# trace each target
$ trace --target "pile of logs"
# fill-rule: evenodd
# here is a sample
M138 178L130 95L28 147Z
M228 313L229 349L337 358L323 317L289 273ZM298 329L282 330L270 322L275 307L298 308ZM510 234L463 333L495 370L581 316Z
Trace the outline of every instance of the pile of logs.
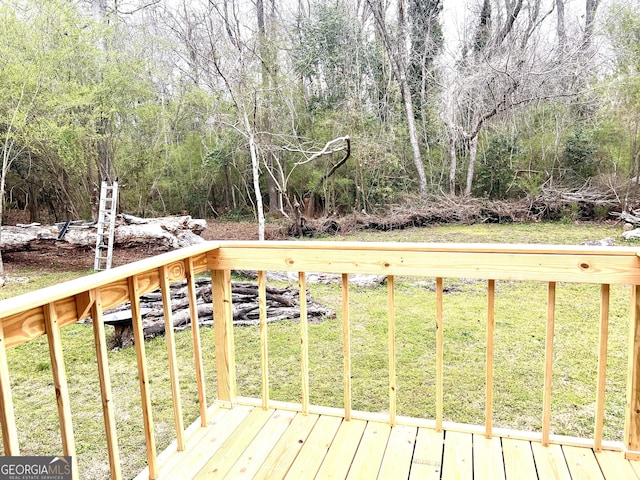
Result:
M114 245L122 247L129 247L143 245L151 245L169 250L200 243L204 241L199 235L206 227L206 220L200 219L194 219L188 215L172 217L165 217L145 219L121 213L117 218L114 234ZM19 224L15 226L2 226L2 235L0 239L0 247L3 252L34 250L43 245L54 245L60 248L95 247L97 231L95 222L78 221L48 226L43 226L37 223L27 224Z
M612 216L618 217L621 220L625 222L625 230L622 235L625 240L640 238L640 211L636 211L628 212L624 211L619 213L612 213Z
M233 324L246 326L259 324L259 305L257 284L249 282L232 282ZM283 320L299 320L300 313L299 290L295 288L286 288L266 286L267 312L267 323ZM143 319L144 338L151 338L164 333L165 325L161 291L156 291L140 297L140 306L145 313ZM175 330L191 328L191 321L186 280L171 285L170 290L173 326ZM196 278L198 325L213 325L212 291L210 278ZM335 316L335 312L315 302L307 292L307 316L309 322L315 322ZM113 344L114 347L123 347L133 344L133 331L120 323L116 328ZM130 309L130 304L125 304L118 308L105 312L105 316Z

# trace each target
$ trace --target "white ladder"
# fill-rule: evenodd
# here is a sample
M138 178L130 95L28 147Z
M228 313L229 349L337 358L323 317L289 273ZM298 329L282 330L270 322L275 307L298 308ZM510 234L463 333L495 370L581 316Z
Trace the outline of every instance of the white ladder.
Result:
M94 270L106 270L112 267L112 260L115 222L118 194L118 182L116 178L112 185L108 185L106 180L102 180L99 204L99 211L97 225L97 233L95 255Z

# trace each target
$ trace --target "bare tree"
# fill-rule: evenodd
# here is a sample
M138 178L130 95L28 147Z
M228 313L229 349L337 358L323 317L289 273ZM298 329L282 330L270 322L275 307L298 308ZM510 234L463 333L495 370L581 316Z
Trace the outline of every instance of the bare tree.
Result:
M423 163L411 92L408 79L408 56L409 48L408 25L405 2L404 0L398 0L396 14L397 21L395 27L397 34L394 36L386 18L386 3L381 0L367 0L369 6L372 10L378 32L393 68L394 73L402 95L413 161L417 172L419 189L421 196L427 196L427 181Z
M583 46L578 43L571 49L563 47L564 40L560 39L557 45L550 44L543 26L554 8L543 12L540 0L529 2L528 8L524 9L522 0L511 1L506 0L503 9L489 0L483 0L473 41L466 44L462 58L449 72L447 88L443 90L442 115L449 132L449 142L461 143L469 153L464 194L471 194L474 177L479 133L492 118L509 112L518 107L542 100L576 95L581 87L575 80L581 69L587 68L582 59ZM456 148L450 145L450 191L455 194L455 177L457 170ZM558 17L557 32L564 32L564 22Z

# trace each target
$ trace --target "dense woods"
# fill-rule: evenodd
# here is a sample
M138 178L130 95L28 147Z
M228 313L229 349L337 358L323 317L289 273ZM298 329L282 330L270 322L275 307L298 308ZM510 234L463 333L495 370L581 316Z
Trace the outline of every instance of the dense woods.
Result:
M425 204L435 195L466 196L496 200L533 198L551 190L600 192L616 199L622 209L635 200L633 192L640 176L640 5L638 1L562 0L469 0L454 3L440 0L292 0L284 3L273 0L3 0L0 4L0 191L5 221L9 209L28 213L22 221L90 220L100 178L120 178L122 211L144 217L188 213L196 217L251 214L263 224L265 215L296 217L355 212L376 213L396 203Z

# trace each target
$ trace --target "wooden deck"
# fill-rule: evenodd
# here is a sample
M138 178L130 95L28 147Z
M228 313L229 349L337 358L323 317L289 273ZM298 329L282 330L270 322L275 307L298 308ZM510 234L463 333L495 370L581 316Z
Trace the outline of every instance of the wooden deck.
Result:
M160 480L177 479L364 479L519 479L640 479L640 461L625 460L622 452L607 450L596 452L590 447L553 444L545 448L539 442L496 436L488 440L483 434L466 433L450 430L439 432L432 428L400 424L391 428L385 421L354 419L346 422L342 417L328 414L304 414L291 410L263 408L243 405L229 409L217 406L210 410L208 426L203 428L198 422L190 428L187 451L176 453L174 444L159 456ZM149 479L146 468L135 480Z
M27 433L38 420L31 417L16 419L7 349L44 337L48 344L63 454L73 457L74 480L87 477L79 468L71 396L65 368L62 328L91 317L104 426L91 419L76 418L79 429L104 429L111 480L123 480L120 452L132 445L128 436L120 447L103 312L128 303L132 313L134 344L148 470L140 473L138 479L251 478L387 478L396 479L461 478L480 479L573 478L639 479L640 471L640 251L634 247L509 246L501 245L316 242L210 242L171 252L0 302L0 424L5 455L20 455L20 429ZM533 433L494 428L494 350L495 338L497 281L547 282L544 358L537 361L544 361L540 429ZM596 376L592 381L595 392L593 435L583 440L553 435L554 373L554 328L563 326L563 315L556 315L556 293L566 282L599 286L600 314L588 320L599 333L586 348L598 353ZM484 421L482 426L448 424L445 417L445 321L444 280L461 278L486 281L486 324L484 368L473 367L472 374L484 377ZM395 276L414 276L435 279L435 306L425 313L425 321L434 321L433 418L411 419L397 416L398 340L396 336L396 312L403 304L395 301ZM388 394L386 414L352 411L353 399L351 360L359 352L351 336L359 317L351 312L350 274L383 274L387 280L387 316L375 319L376 328L386 329ZM306 294L306 272L341 274L342 369L344 400L340 409L311 405L310 357ZM267 328L269 317L266 286L267 271L298 272L300 334L291 344L300 360L300 404L281 404L272 399ZM198 328L191 328L194 366L200 421L185 430L170 285L185 280L192 325L198 324L196 274L210 274L215 346L204 351ZM232 270L258 270L259 320L259 346L261 398L238 397L234 329ZM168 368L175 430L175 444L157 456L151 384L158 369L147 365L140 298L159 289L162 295ZM624 433L612 443L606 441L603 427L608 422L606 396L611 285L630 285ZM215 352L215 398L207 400L204 358L210 359Z

